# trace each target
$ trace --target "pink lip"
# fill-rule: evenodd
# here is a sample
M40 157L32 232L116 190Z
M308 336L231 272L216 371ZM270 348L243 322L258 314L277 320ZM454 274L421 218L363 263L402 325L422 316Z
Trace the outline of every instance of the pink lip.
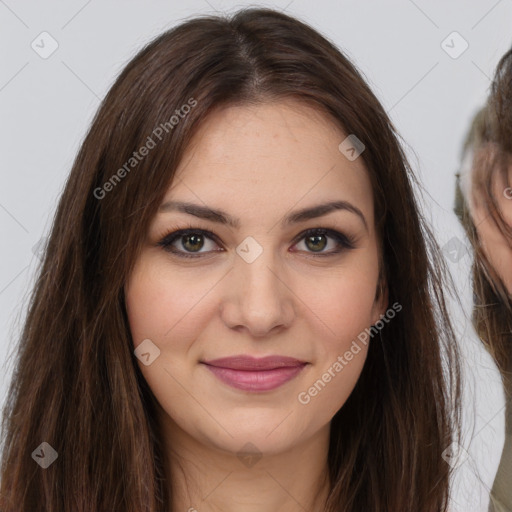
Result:
M249 391L265 391L274 389L282 385L296 376L305 367L307 363L290 357L280 356L269 356L262 358L256 358L241 355L233 357L224 358L203 362L206 366L214 375L227 384L238 389Z

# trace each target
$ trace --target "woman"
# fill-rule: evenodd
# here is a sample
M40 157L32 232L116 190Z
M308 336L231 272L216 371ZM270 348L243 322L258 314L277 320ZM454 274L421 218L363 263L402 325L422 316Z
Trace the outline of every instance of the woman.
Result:
M270 9L247 9L229 19L199 16L157 37L128 64L107 95L80 150L60 202L20 346L18 364L4 416L7 430L2 470L2 511L37 510L202 511L206 510L443 511L447 509L452 446L458 439L460 386L457 348L442 293L444 269L437 245L419 213L412 186L413 176L388 116L353 65L330 42L302 22Z
M475 116L465 141L462 153L462 166L455 209L473 246L475 255L472 268L474 305L472 319L476 332L493 358L501 374L505 393L505 442L499 466L490 495L490 512L506 512L512 509L512 299L512 125L512 49L500 59L487 103Z

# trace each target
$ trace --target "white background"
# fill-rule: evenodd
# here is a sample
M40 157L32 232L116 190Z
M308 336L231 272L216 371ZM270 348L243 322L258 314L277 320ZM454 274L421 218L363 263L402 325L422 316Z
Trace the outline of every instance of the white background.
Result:
M215 0L161 1L71 1L65 2L0 0L0 184L0 235L1 239L0 294L0 400L4 402L13 362L11 358L38 263L32 249L48 231L56 204L82 139L101 100L119 72L144 44L191 15L203 13L230 12L239 7L253 5L274 7L299 17L333 41L361 70L404 139L413 167L424 185L425 214L432 221L440 246L456 236L464 241L463 232L452 210L461 143L472 115L485 98L497 61L512 43L511 22L512 4L510 0L490 1L403 0L381 1L288 0L271 3L256 3ZM504 401L498 372L474 334L468 319L471 305L470 258L468 253L455 263L448 261L463 308L452 302L452 312L466 359L465 444L470 456L458 469L453 485L452 512L487 511L488 494L499 460L504 439ZM48 59L42 59L30 46L43 30L49 32L60 46ZM440 43L455 30L470 44L467 50L455 60L444 51ZM455 39L455 50L461 48Z

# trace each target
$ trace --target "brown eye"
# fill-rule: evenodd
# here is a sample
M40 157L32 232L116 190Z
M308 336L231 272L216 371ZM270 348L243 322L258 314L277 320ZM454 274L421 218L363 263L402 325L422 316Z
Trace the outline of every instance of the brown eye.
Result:
M160 246L166 251L179 257L188 258L197 258L207 256L214 252L219 252L225 250L217 248L221 245L214 233L197 228L189 228L175 231L169 234L156 244ZM301 249L300 252L304 252L311 255L321 257L333 256L355 248L355 241L352 237L331 229L323 228L314 228L301 233L294 241L294 246L304 243L305 249ZM333 246L327 251L326 249L330 243ZM212 245L208 248L208 243Z
M305 252L320 257L325 257L335 255L351 249L355 249L355 240L351 237L337 231L325 228L314 228L302 233L296 238L297 244L304 243L305 249L301 249L301 252ZM333 244L331 248L326 250L329 244Z
M215 242L216 238L214 234L200 229L188 228L190 229L181 229L169 234L157 244L165 250L178 256L191 258L204 256L205 253L218 252L214 247L219 245ZM202 250L204 248L207 250Z
M327 243L326 236L324 235L312 235L306 238L306 243L307 247L311 249L313 252L321 251L326 247Z
M203 235L193 233L195 234L183 235L182 238L182 244L183 248L194 253L202 248L204 244Z

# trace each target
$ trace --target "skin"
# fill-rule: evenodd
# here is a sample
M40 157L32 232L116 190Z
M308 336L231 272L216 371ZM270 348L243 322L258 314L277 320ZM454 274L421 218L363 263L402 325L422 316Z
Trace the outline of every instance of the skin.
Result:
M160 349L160 355L150 365L138 364L161 408L159 417L172 476L173 511L221 511L230 512L322 510L328 492L327 463L330 421L351 393L359 377L367 355L367 345L307 404L299 403L298 393L308 390L349 348L358 335L386 313L387 291L375 302L378 279L378 242L375 230L372 186L361 156L350 162L337 147L347 136L321 113L295 100L230 107L213 112L196 134L163 201L186 201L223 210L241 221L238 229L181 212L161 210L152 221L146 242L125 288L129 321L135 348L147 338ZM219 380L200 361L241 354L291 356L309 363L295 378L276 389L258 393L234 389ZM306 235L295 240L305 229L325 227L355 237L355 248L328 256L320 257ZM279 223L285 214L332 200L345 200L360 209L366 221L348 210L339 210L283 228ZM197 258L183 258L166 251L157 243L171 231L192 227L212 231L220 240L202 238L204 245L198 249L182 236L172 244L177 250L203 253ZM264 250L251 264L237 254L236 248L250 235ZM249 442L261 458L253 463L236 455ZM335 239L329 236L320 239L320 253L330 253L338 247Z
M479 191L479 183L478 186L473 188L473 192L470 196L469 209L485 254L491 265L495 270L507 289L509 294L512 294L512 248L510 244L501 232L488 211ZM501 172L494 172L493 177L492 190L507 225L512 226L512 189L507 183ZM488 168L486 161L494 156L495 150L494 146L489 143L477 150L472 161L466 158L466 166L470 165L474 170L478 168ZM512 165L508 170L508 182L512 185Z

